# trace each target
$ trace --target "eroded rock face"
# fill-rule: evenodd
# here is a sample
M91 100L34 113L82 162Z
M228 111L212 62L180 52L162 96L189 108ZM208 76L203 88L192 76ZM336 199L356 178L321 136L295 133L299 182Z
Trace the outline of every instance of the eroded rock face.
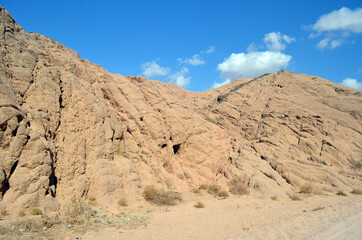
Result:
M361 93L326 80L301 74L295 74L285 70L255 79L239 79L223 87L201 93L189 92L173 84L151 81L139 76L129 77L109 73L97 65L80 58L77 53L50 39L38 34L25 32L12 18L6 10L0 7L0 46L1 52L0 75L0 188L1 204L16 213L17 208L40 206L46 211L56 211L73 198L82 200L93 196L99 205L116 207L118 199L125 198L130 202L143 201L142 190L146 185L155 184L162 186L172 185L180 191L186 191L203 182L215 182L227 188L227 184L234 176L240 176L247 181L253 195L287 197L308 181L322 190L362 187L360 180L349 178L349 157L358 157L362 148L361 130Z

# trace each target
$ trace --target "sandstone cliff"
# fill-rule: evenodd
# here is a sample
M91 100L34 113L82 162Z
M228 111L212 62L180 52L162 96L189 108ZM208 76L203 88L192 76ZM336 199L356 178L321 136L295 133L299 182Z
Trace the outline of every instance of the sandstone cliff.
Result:
M201 183L214 182L227 189L227 183L237 176L245 180L252 195L268 197L276 195L281 198L287 198L308 182L321 191L351 190L356 187L362 188L362 183L350 168L349 159L361 157L362 141L361 132L362 96L359 92L320 78L291 72L285 70L253 79L238 79L223 87L201 93L187 91L173 84L149 80L139 76L129 77L109 73L98 65L80 58L77 53L50 39L38 34L25 32L4 9L0 8L0 205L15 213L18 208L42 207L46 211L56 211L73 198L80 200L94 197L100 206L116 206L119 199L126 198L130 204L143 201L142 192L144 187L151 184L166 188L171 186L179 191L187 191Z

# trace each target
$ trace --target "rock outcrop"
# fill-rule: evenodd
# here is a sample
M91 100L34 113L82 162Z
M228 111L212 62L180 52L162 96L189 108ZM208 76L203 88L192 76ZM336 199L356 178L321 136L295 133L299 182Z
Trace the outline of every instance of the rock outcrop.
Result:
M28 34L14 20L4 8L0 7L0 205L15 214L18 209L40 206L46 211L56 211L72 199L80 200L94 197L100 206L116 206L119 199L126 198L129 203L143 201L142 190L146 185L155 184L166 188L172 186L180 191L187 191L201 183L214 182L227 188L227 183L235 177L244 179L252 195L269 197L276 194L281 198L290 196L306 183L311 183L317 189L324 191L362 187L361 181L354 175L349 166L350 158L361 158L362 140L361 133L362 93L317 77L289 72L285 70L253 79L238 79L223 87L203 92L189 92L173 84L150 80L139 76L129 77L110 73L98 66L80 58L77 53L50 39L35 33Z

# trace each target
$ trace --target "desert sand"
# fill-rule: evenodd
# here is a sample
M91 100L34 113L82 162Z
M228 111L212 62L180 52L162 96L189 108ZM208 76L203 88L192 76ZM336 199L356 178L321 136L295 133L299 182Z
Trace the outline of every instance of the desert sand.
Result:
M222 200L205 198L201 201L205 204L205 208L194 208L192 201L173 207L154 209L150 220L147 226L129 230L121 229L107 229L96 232L88 232L80 237L85 240L98 239L194 239L236 240L241 239L303 239L358 240L362 235L362 196L349 196L347 197L330 195L311 197L301 201L277 201L244 197L233 197ZM77 233L69 234L67 239L74 239Z

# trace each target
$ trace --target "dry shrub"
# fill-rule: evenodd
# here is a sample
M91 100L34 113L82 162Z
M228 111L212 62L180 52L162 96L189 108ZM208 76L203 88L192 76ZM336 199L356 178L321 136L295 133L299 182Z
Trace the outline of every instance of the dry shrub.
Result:
M157 189L155 186L148 186L144 189L143 196L147 202L148 201L149 201L158 205L176 205L179 201L183 201L182 200L181 194L176 192L170 191L166 191Z
M215 184L210 184L212 185L208 185L207 192L210 194L217 196L221 190L221 187L220 186Z
M315 208L311 211L317 211L322 210L326 207L324 207L320 206Z
M73 199L71 203L66 207L62 216L62 221L67 224L82 224L88 222L91 216L94 215L94 210L93 210L84 202L78 202Z
M221 191L216 195L219 197L225 198L230 196L229 195L227 191L223 190Z
M206 190L208 189L209 185L210 184L204 184L206 183L199 185L199 189Z
M353 194L360 195L362 194L362 190L358 189L354 189L350 192Z
M194 204L194 207L197 208L204 208L205 206L202 202L198 202Z
M8 214L7 210L4 208L6 207L2 208L4 207L0 208L0 216L1 218L7 216Z
M313 187L310 183L308 183L304 185L300 188L300 193L311 194L315 192L314 188Z
M198 194L201 193L201 189L199 188L195 188L191 189L191 192L194 193Z
M229 183L229 192L235 195L245 195L249 194L249 191L246 185L245 181L243 181L240 177L236 177L230 182Z
M272 196L271 199L275 201L278 200L277 196L275 195L276 196Z
M293 201L301 201L302 200L298 195L294 194L295 195L290 196L290 199Z
M336 194L340 196L346 196L348 195L341 190L339 190Z
M124 198L121 198L121 199L117 201L117 202L119 206L123 206L124 207L128 205L127 202L128 201Z
M42 212L39 208L35 207L30 209L30 214L33 215L41 215L42 213Z
M24 217L25 216L25 212L23 210L19 210L17 215L19 216L17 217Z

